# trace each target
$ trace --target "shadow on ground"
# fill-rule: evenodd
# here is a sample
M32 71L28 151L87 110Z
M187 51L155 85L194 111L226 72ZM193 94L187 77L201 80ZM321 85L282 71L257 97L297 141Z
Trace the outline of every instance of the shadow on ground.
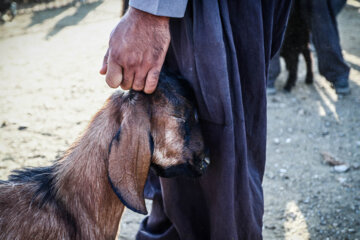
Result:
M95 3L84 4L80 5L77 9L77 10L73 15L67 16L59 20L51 30L47 33L46 38L47 39L48 39L54 36L60 32L60 31L66 27L76 25L88 15L91 11L95 9L103 3L104 2L93 2ZM60 14L61 12L57 13Z
M52 9L49 11L48 9L34 12L31 19L31 23L25 27L28 28L32 27L35 25L40 24L46 21L59 15L71 7L73 6L69 4L69 5L64 6L56 9Z

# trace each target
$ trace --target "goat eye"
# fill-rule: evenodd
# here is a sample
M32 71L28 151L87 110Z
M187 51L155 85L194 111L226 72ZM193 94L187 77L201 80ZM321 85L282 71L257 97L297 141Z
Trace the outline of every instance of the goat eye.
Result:
M199 121L198 116L198 114L196 110L194 112L194 118L197 123Z

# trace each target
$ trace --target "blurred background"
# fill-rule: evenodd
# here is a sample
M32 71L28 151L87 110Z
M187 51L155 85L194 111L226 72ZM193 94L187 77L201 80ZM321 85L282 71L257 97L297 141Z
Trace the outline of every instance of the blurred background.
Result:
M60 157L69 146L84 129L91 117L102 105L108 96L114 91L107 87L103 77L98 74L105 53L110 32L120 19L123 3L118 0L74 0L18 0L15 5L11 2L5 10L1 9L0 44L0 179L6 179L11 170L25 166L47 165L51 161ZM344 8L337 17L343 55L347 63L351 67L349 79L351 94L346 96L337 96L324 77L318 74L316 51L312 48L314 79L314 85L306 85L304 81L306 72L302 55L300 59L297 84L289 94L280 90L285 84L288 75L283 59L280 60L282 70L275 83L277 93L268 97L268 130L267 165L264 180L265 210L264 223L264 239L360 239L360 1L348 0ZM120 239L134 239L139 223L143 216L127 211L122 219Z

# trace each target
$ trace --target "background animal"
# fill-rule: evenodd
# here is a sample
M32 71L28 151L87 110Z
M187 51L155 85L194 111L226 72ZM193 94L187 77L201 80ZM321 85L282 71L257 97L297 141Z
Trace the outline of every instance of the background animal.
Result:
M1 0L0 5L0 18L2 22L3 20L3 16L8 13L9 13L10 17L10 21L11 20L16 16L17 12L17 6L16 2L9 0Z
M95 116L82 136L70 148L64 157L48 167L25 169L14 171L7 181L0 181L0 239L115 239L120 219L125 206L134 211L145 214L147 213L144 200L144 187L150 165L154 166L156 171L163 176L169 177L181 174L198 177L208 165L205 157L203 140L191 93L184 81L177 81L175 77L162 74L157 90L152 95L131 91L126 93L116 92L108 100L104 106Z
M312 59L309 47L310 39L310 28L307 17L307 7L302 4L301 0L294 0L293 3L283 43L280 53L280 55L284 58L288 72L288 77L284 89L290 92L292 87L296 85L295 84L297 79L297 73L300 53L303 55L306 63L306 72L307 70L305 81L308 84L312 84L313 82Z

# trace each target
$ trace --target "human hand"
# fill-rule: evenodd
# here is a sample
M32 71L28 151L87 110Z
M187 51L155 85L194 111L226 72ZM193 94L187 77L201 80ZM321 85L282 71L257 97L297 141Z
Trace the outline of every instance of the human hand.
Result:
M106 81L109 86L113 88L121 87L122 89L127 90L132 89L150 94L156 89L160 73L170 42L169 18L165 17L156 16L130 7L128 11L120 21L111 34L108 49L104 58L100 74L106 75Z

